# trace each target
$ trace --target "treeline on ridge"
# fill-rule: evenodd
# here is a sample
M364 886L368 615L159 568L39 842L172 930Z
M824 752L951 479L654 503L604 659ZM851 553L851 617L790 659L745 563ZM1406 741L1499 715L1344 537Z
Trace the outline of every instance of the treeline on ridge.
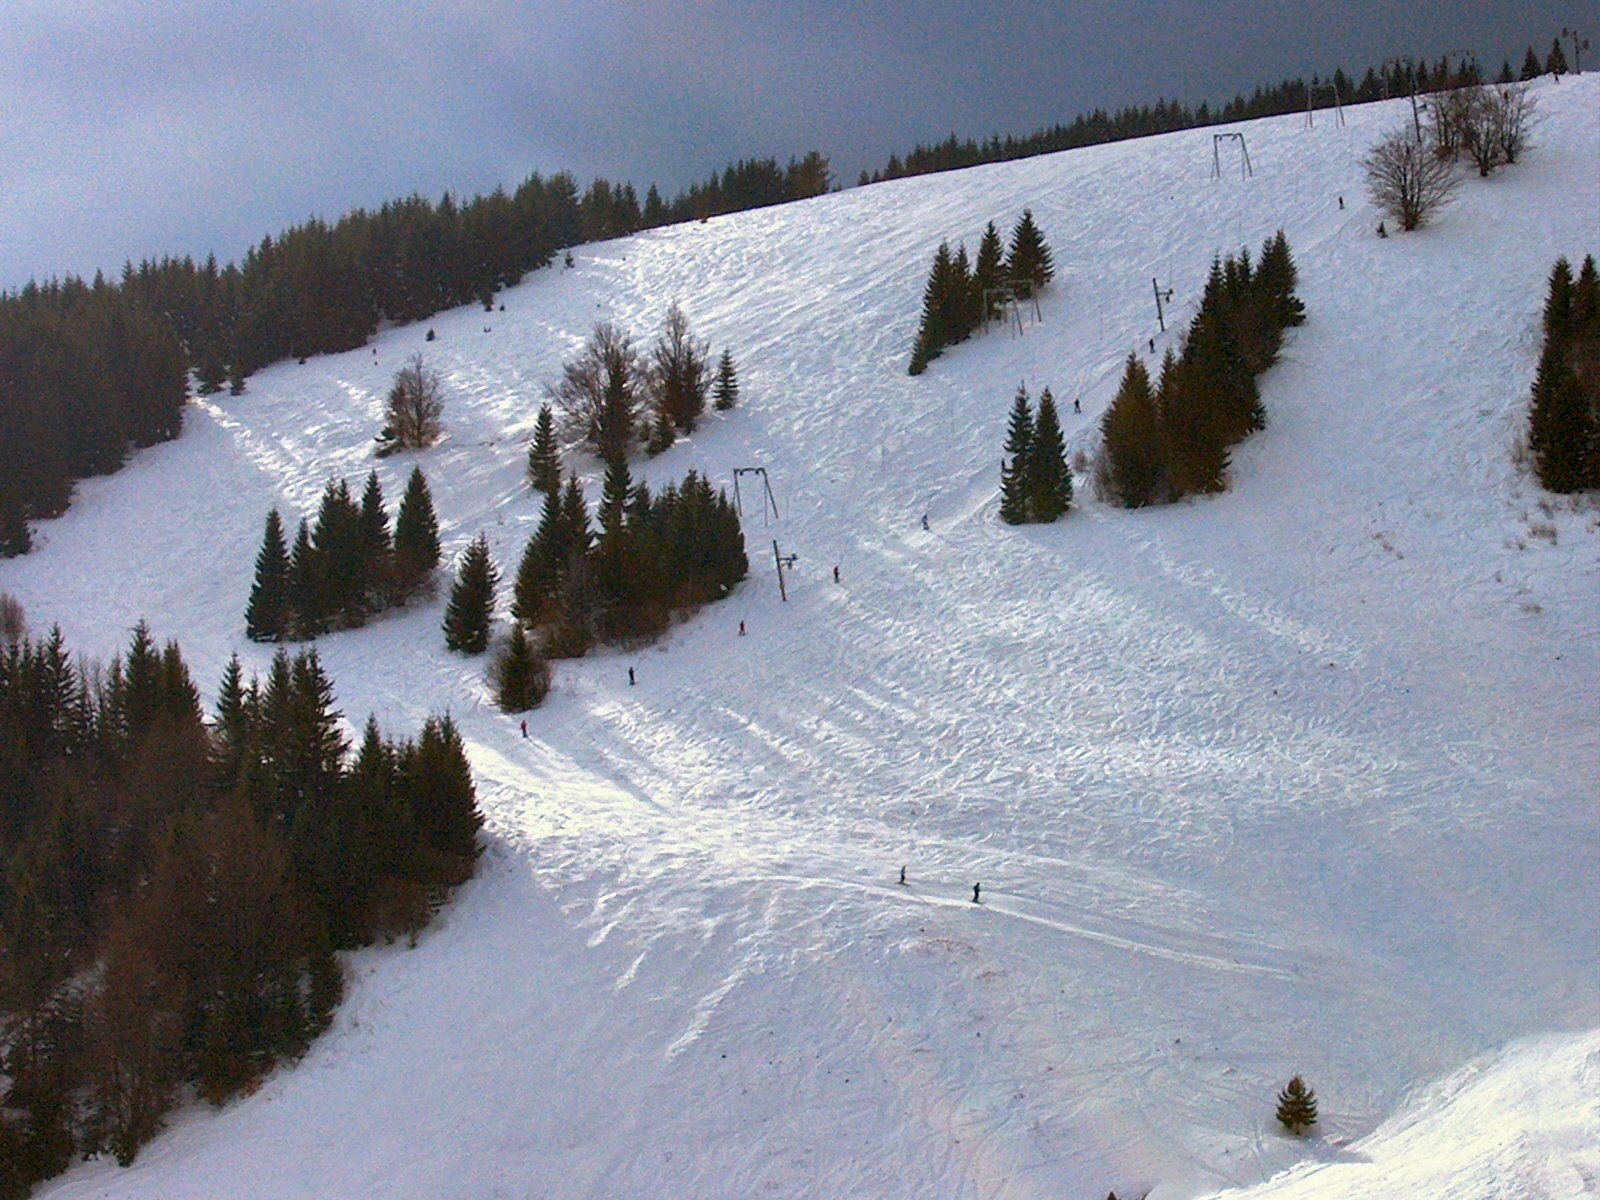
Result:
M18 1197L83 1154L110 1153L129 1163L187 1088L217 1104L247 1088L278 1061L296 1057L327 1024L343 990L335 950L422 928L449 891L473 873L481 818L461 740L449 718L430 718L415 740L388 741L372 719L352 762L329 680L314 653L276 655L265 681L245 680L237 658L229 662L209 725L177 644L158 648L141 622L124 654L105 666L71 661L58 628L38 643L21 637L0 649L0 967L0 1194Z
M1286 329L1304 323L1304 307L1295 294L1298 273L1282 230L1265 241L1258 263L1253 267L1247 250L1213 263L1198 311L1184 339L1181 355L1168 351L1154 387L1143 363L1131 353L1117 393L1102 419L1102 450L1096 470L1100 493L1128 507L1170 502L1187 495L1225 490L1229 448L1265 425L1266 417L1255 379L1277 360Z
M827 158L813 151L785 167L770 159L741 160L667 202L652 185L641 203L632 185L597 179L583 192L571 174L532 175L517 188L459 202L447 192L437 204L418 195L348 214L332 224L317 218L264 238L235 265L175 256L125 265L120 281L67 278L0 294L0 558L32 548L27 522L65 512L76 480L117 470L131 449L171 439L179 434L192 366L199 393L245 390L247 376L275 361L358 348L386 321L407 322L468 302L484 302L552 259L558 249L672 223L820 195L832 185Z
M1241 93L1217 108L1203 101L1192 108L1177 100L1159 100L1153 105L1127 106L1113 113L1097 108L1065 125L1057 124L1020 137L995 134L983 141L959 138L953 133L939 144L918 145L907 155L891 155L883 169L861 172L858 185L1037 156L1077 148L1259 118L1331 108L1335 103L1358 104L1417 93L1430 93L1487 82L1474 59L1465 56L1454 65L1446 54L1430 67L1425 58L1388 60L1382 67L1368 69L1356 83L1340 67L1327 79L1298 77L1255 88L1248 97ZM1514 74L1508 58L1495 78L1497 82L1527 81L1546 73L1566 73L1567 61L1557 39L1542 64L1530 45L1519 74Z

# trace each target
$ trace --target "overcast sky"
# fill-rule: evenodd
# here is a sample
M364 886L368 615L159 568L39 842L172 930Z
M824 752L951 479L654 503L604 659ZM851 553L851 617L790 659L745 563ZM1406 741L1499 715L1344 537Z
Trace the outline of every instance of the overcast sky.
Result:
M6 0L0 11L0 289L37 277L118 269L125 259L174 253L235 259L262 236L314 214L331 217L399 195L512 187L533 170L658 185L669 195L737 157L789 157L820 149L843 182L924 140L1031 131L1090 109L1175 97L1194 104L1302 72L1357 71L1390 55L1473 50L1491 71L1533 42L1542 57L1563 24L1600 34L1600 0L1352 0L1315 5L1301 0L1085 0L1075 3L872 0L854 5L807 0L684 0L656 4L615 0L423 0L413 3L217 0Z

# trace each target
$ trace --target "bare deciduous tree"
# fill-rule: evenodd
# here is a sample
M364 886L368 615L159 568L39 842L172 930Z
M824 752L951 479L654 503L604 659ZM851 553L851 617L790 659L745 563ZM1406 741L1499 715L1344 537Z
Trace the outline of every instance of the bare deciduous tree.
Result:
M669 308L662 333L650 352L649 376L653 400L658 412L664 413L679 429L692 433L699 414L703 413L710 384L707 343L691 336L687 317L674 302Z
M387 424L378 437L380 457L403 450L424 448L435 443L443 432L442 415L445 404L441 377L437 371L427 366L422 354L412 356L396 375L387 400Z
M1515 164L1522 153L1528 148L1530 134L1538 122L1536 110L1537 98L1530 94L1527 84L1515 83L1497 87L1495 91L1498 116L1497 133L1503 159L1508 164Z
M1376 205L1391 214L1405 231L1418 229L1451 199L1459 183L1452 162L1440 158L1432 149L1405 130L1396 130L1386 136L1368 152L1363 161L1370 196Z
M578 357L564 364L562 377L549 391L569 430L607 461L627 456L636 437L641 371L637 353L627 335L608 323L599 322Z

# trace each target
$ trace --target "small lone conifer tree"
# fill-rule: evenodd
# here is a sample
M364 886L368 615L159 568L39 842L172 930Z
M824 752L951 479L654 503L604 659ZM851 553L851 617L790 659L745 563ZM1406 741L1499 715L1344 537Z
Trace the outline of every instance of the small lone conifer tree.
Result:
M1295 1075L1278 1095L1277 1118L1290 1133L1299 1135L1317 1123L1317 1106L1314 1091L1304 1083L1300 1076Z
M488 648L490 623L499 577L491 558L485 537L481 533L465 550L447 606L443 627L447 648L466 654L480 654Z
M719 411L726 411L735 407L739 398L739 386L736 375L735 364L730 350L725 349L721 356L714 388L714 408Z

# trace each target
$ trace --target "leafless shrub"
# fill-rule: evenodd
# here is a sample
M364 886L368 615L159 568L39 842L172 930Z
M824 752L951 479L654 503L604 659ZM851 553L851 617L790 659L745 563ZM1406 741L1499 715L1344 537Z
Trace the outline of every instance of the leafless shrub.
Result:
M1495 103L1498 114L1497 134L1503 159L1508 164L1515 164L1522 153L1528 148L1531 133L1538 123L1537 98L1530 93L1526 84L1518 83L1495 87Z
M1375 204L1392 215L1406 231L1415 230L1428 222L1452 197L1459 183L1452 163L1441 159L1404 129L1391 132L1372 148L1363 160L1370 196Z
M396 375L387 400L387 424L378 437L380 457L404 450L425 448L435 443L442 434L442 414L445 405L442 381L437 371L427 366L422 354L412 356Z

